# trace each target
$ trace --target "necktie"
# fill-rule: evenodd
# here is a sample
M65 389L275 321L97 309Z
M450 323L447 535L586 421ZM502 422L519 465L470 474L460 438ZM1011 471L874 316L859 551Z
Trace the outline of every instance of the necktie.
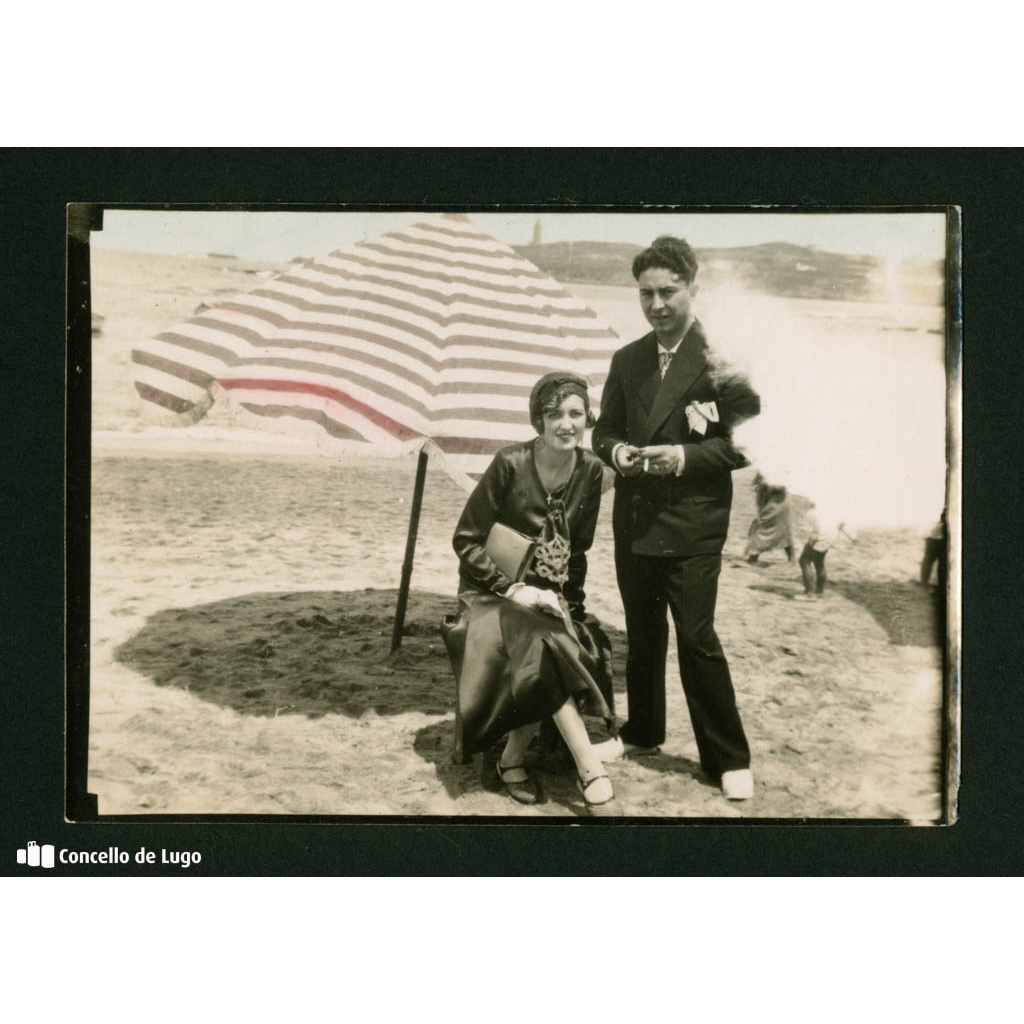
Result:
M659 352L660 372L661 379L663 379L667 371L674 354L675 353L663 350Z

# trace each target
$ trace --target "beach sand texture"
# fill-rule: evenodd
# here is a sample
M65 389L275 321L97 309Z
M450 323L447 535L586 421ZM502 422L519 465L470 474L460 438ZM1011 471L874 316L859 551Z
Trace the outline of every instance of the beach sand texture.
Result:
M403 646L389 657L391 626L404 549L416 460L326 456L216 421L177 431L149 424L131 389L130 345L191 315L199 304L254 285L271 268L224 260L93 252L93 305L104 322L94 341L89 791L97 794L101 814L211 814L585 816L570 770L556 761L536 762L547 800L536 808L523 808L495 790L490 772L451 763L454 684L436 624L455 605L456 565L449 538L465 497L439 468L428 472ZM732 805L701 775L674 657L668 660L668 739L659 755L609 766L620 815L641 817L898 818L933 821L940 815L941 648L934 589L914 584L923 542L914 529L867 529L829 554L830 592L822 603L801 605L799 573L776 550L751 568L739 557L753 510L752 469L735 475L736 500L719 593L717 623L730 663L754 758L756 799ZM614 645L618 714L625 715L623 618L614 579L608 495L590 560L587 607L604 622ZM623 289L586 287L579 294L629 338L643 331Z

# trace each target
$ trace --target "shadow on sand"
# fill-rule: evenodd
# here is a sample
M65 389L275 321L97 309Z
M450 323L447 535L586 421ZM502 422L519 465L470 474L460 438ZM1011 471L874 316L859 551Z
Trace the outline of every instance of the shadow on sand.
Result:
M845 598L865 607L881 627L885 629L892 644L898 646L939 647L943 645L945 633L945 596L938 588L911 582L850 580L835 583L835 590Z
M941 646L945 633L945 602L938 588L907 582L844 579L829 581L827 593L836 594L867 609L875 620L886 632L890 643L896 646L913 646L926 647ZM765 583L748 583L748 589L789 600L804 592L800 586Z
M314 718L331 713L357 717L371 711L387 716L415 710L429 715L454 714L454 682L437 626L442 616L456 610L454 597L414 591L410 595L401 648L390 654L397 591L368 589L353 591L311 591L250 594L192 607L165 609L150 617L139 632L116 648L115 659L150 677L157 685L183 688L209 702L251 716L301 714Z
M643 766L646 770L675 776L688 777L698 784L717 792L719 788L719 779L707 776L697 761L687 758L661 752L656 754L648 755L634 759L636 763Z
M802 587L791 585L764 583L752 583L747 585L747 589L754 591L771 594L787 600L792 600L795 595L803 592Z
M150 617L140 631L116 648L115 659L150 678L156 685L183 689L210 703L247 715L266 717L300 714L315 719L331 713L356 718L369 712L384 716L412 712L441 717L417 730L412 748L433 767L451 797L476 789L499 790L494 764L502 744L478 756L471 765L456 765L452 758L455 700L454 679L438 626L443 615L456 611L455 597L420 591L410 592L402 645L395 653L390 651L397 591L369 589L353 591L307 591L250 594L192 607L164 609ZM532 749L527 762L539 770L549 798L565 805L570 813L583 812L572 766L560 750ZM617 691L624 688L625 635L619 630L606 629L613 646Z

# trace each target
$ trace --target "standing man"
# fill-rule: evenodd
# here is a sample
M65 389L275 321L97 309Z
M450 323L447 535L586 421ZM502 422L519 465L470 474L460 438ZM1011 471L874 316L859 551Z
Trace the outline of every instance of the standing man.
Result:
M719 781L726 798L740 800L753 796L749 748L741 723L727 661L714 627L718 580L731 509L732 471L747 464L731 443L731 428L737 417L759 412L759 398L745 385L730 384L728 401L710 358L704 331L691 312L698 261L687 241L662 235L634 259L632 273L638 283L641 308L654 331L614 353L592 442L596 453L616 470L613 524L617 580L625 612L628 642L627 677L628 720L616 738L594 748L604 762L632 754L653 753L666 737L665 675L668 637L667 609L671 610L676 630L682 682L703 771Z

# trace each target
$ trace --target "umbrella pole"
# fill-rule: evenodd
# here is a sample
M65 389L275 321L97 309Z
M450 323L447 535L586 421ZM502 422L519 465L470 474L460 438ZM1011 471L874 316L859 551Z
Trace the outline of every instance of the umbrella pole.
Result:
M401 641L412 571L428 458L427 450L421 449L419 453L405 554L397 603L391 645L392 652L401 646Z

